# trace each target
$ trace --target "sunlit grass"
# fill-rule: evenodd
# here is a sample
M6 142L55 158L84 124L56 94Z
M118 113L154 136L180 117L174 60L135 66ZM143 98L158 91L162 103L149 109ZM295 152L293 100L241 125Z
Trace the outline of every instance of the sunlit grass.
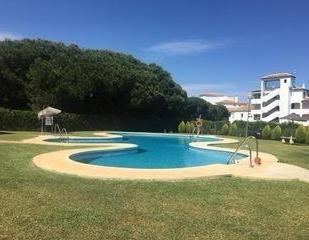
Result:
M308 239L309 233L309 184L297 181L261 181L227 177L170 182L93 180L49 172L39 169L32 164L32 157L41 153L62 149L65 147L21 144L0 144L0 239L247 239ZM280 151L276 149L282 143L262 141L261 146L263 151L269 150ZM21 132L10 138L15 140L36 135L38 133L27 133ZM303 146L289 146L293 151L295 155L304 156L302 151L295 154ZM290 151L284 150L286 154Z
M285 144L279 141L269 140L258 140L259 144L259 150L263 152L270 153L276 156L279 160L281 162L292 164L309 169L309 145L305 145L295 144L293 145L289 144ZM219 146L234 148L238 145L236 144L224 144ZM237 138L235 139L239 139L241 138Z

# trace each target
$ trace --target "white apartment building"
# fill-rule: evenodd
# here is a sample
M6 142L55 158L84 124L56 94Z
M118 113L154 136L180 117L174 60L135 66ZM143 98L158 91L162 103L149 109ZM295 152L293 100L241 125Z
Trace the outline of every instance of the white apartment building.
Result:
M300 87L296 86L295 80L295 76L289 73L276 73L261 77L261 85L260 90L252 91L249 117L249 121L257 121L259 120L267 122L283 122L287 120L283 119L292 113L296 114L303 119L302 123L305 125L309 125L309 91L305 88L304 84ZM237 120L243 120L240 116L248 113L248 109L245 111L240 109L237 111L231 112L230 119L231 122Z
M221 94L215 93L206 93L199 95L199 97L210 103L214 105L223 105L227 108L230 113L230 119L228 119L232 122L236 120L241 120L246 121L248 117L248 104L240 102L239 101L238 96L229 96Z

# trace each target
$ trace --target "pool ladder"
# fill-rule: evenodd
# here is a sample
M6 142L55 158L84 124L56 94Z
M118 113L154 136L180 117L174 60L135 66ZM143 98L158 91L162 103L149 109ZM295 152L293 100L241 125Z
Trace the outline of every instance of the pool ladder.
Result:
M241 147L244 146L248 148L249 152L250 163L250 167L252 167L254 166L252 158L252 140L254 140L255 144L256 155L256 159L259 159L259 151L258 142L257 138L253 136L248 136L250 137L247 137L239 143L237 147L233 153L230 156L227 162L227 164L234 164L236 163L236 159L235 158ZM246 144L248 145L245 145Z
M60 124L55 124L54 129L54 133L56 133L58 129L59 137L59 138L63 140L63 141L67 140L68 143L69 141L69 136L68 136L66 128L62 128L62 130L59 125Z

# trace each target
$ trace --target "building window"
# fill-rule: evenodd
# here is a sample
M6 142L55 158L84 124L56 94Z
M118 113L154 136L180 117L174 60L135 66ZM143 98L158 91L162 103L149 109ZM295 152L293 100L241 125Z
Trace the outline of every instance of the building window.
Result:
M302 107L304 109L309 109L309 102L307 101L305 102L303 102Z
M269 90L273 90L279 88L280 88L280 80L278 79L274 79L272 80L268 80L264 82L264 88L266 91Z
M252 99L260 99L261 97L261 93L253 93L252 95Z
M260 120L260 114L254 114L254 120Z
M259 104L251 104L251 106L253 110L257 110L261 109L261 105Z
M241 113L241 118L243 118L243 113Z
M288 80L284 79L284 83L287 83L287 81Z
M291 109L300 109L300 103L292 103L291 105Z
M309 114L303 114L302 117L306 119L308 122L309 120Z

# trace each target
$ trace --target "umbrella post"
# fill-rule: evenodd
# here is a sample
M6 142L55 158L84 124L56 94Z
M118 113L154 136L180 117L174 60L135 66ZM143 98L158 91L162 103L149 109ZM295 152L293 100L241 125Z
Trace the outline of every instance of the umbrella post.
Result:
M43 123L44 123L42 118L40 119L41 123L41 135L43 135Z

